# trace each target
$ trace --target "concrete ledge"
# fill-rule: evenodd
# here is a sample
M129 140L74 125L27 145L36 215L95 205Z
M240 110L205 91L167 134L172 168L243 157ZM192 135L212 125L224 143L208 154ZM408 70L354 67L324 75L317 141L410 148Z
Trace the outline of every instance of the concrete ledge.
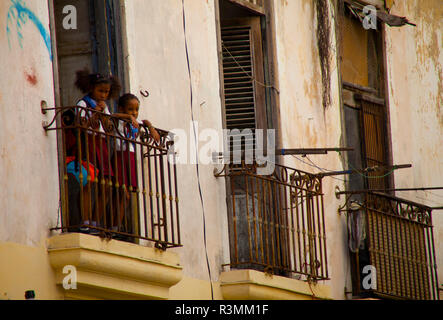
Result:
M168 299L170 287L178 283L182 278L182 268L179 264L178 254L166 252L153 248L144 247L139 245L113 240L107 240L94 236L77 233L67 233L49 238L47 244L50 263L56 274L56 283L61 286L65 277L69 275L68 273L63 274L63 267L68 266L75 266L77 279L77 289L63 290L67 299Z
M330 299L330 287L322 284L313 284L309 285L307 282L279 276L268 275L262 272L251 270L236 270L221 273L220 284L224 299L229 300L293 300Z

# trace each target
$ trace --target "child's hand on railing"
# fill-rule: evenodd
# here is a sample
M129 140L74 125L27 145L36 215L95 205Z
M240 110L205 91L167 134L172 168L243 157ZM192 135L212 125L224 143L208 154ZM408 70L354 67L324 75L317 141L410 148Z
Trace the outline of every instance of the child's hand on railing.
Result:
M138 129L140 125L139 124L136 118L135 117L130 115L129 118L133 127L137 129Z
M159 143L160 141L160 136L158 132L157 131L148 120L143 120L143 124L149 128L150 133L156 142Z
M105 110L106 106L106 105L105 101L98 101L96 105L96 106L95 110L101 112L103 112Z

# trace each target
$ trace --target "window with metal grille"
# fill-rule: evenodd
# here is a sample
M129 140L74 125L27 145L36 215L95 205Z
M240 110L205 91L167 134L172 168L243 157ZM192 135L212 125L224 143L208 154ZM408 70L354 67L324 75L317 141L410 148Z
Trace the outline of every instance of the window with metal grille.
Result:
M266 90L264 49L265 45L263 41L264 30L262 22L263 18L257 10L251 10L251 4L258 8L258 1L236 1L220 0L221 59L220 65L223 75L225 128L229 130L229 149L224 152L231 151L240 146L243 153L252 154L258 149L265 149L265 146L257 146L255 142L256 129L267 129L266 104ZM267 236L268 244L263 244L260 237L252 239L249 231L250 221L245 217L253 217L252 210L257 201L265 202L268 208L274 208L274 214L278 216L280 212L277 208L279 203L275 195L280 191L277 184L269 184L268 198L263 198L264 192L257 189L249 190L247 181L240 175L235 174L228 177L227 187L229 212L228 217L231 253L231 262L237 268L251 268L262 271L269 270L281 274L289 269L287 261L270 258L275 257L287 257L287 245L280 240L285 239L283 230ZM251 250L256 253L262 252L264 261L251 262L250 255ZM242 173L242 166L238 164L230 168L232 172ZM272 220L274 216L264 212L263 221ZM259 231L254 228L255 235Z

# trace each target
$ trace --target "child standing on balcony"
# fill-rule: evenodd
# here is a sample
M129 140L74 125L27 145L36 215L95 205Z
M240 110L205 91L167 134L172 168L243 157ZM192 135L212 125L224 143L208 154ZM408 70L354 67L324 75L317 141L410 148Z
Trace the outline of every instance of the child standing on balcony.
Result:
M139 124L137 121L139 113L140 103L139 99L133 94L127 93L120 97L118 104L118 112L114 116L127 121L119 121L117 136L121 137L116 141L116 151L117 153L115 161L116 165L116 180L120 186L125 185L126 189L120 193L120 201L118 221L121 223L123 220L126 208L128 208L131 200L130 191L135 192L137 189L137 181L135 149L135 144L124 139L136 140L139 134ZM147 127L151 136L157 143L160 142L160 136L149 120L142 120L143 125ZM124 204L126 201L126 207Z
M77 142L73 145L74 149L70 152L76 156L81 149L81 158L97 169L96 179L92 180L92 175L88 173L88 177L87 181L96 182L97 193L93 194L91 183L87 183L83 189L83 202L82 204L84 213L82 219L81 224L93 227L99 226L104 227L104 219L110 196L109 186L112 182L112 177L115 175L111 166L111 145L107 136L105 130L109 131L110 125L110 119L105 116L111 114L106 103L107 100L117 98L121 89L120 81L115 77L89 73L87 69L76 72L76 80L75 85L82 93L86 94L77 104L78 108L77 112L86 125L87 134L82 133L81 143L82 148L78 148ZM94 217L91 217L91 211L88 207L95 211ZM95 201L95 205L91 204Z

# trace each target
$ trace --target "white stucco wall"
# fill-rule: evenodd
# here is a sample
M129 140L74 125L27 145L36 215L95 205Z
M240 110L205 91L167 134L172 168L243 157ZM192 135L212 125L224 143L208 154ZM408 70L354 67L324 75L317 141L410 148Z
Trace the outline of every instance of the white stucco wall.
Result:
M397 164L412 163L412 169L398 170L395 174L396 188L427 187L443 187L443 52L442 47L443 43L443 7L440 0L419 1L415 0L409 0L405 2L396 2L392 9L392 14L406 17L418 26L405 26L401 28L386 28L386 34L388 75L390 79L389 95L393 152L393 162ZM443 190L398 192L397 196L405 198L434 207L443 207ZM433 211L434 237L439 275L441 284L443 275L443 211Z
M276 16L277 55L280 87L280 98L282 141L284 148L318 148L337 147L341 146L341 125L337 67L334 44L335 42L333 24L331 32L331 77L331 105L325 109L322 104L322 86L320 61L317 46L316 29L316 15L313 1L308 0L294 1L285 1L275 0ZM348 262L346 223L345 217L338 214L337 210L344 200L337 200L334 191L337 185L343 190L343 176L323 178L324 206L329 275L331 280L323 282L331 286L331 294L334 299L344 299L345 279L350 276L350 268ZM335 171L343 170L343 166L337 153L332 152L326 155L312 155L308 156L318 167ZM318 168L305 164L310 162L305 158L285 156L284 162L287 166L313 173L321 172ZM347 289L351 288L349 283Z
M141 97L141 110L139 118L151 120L155 126L168 130L181 129L187 133L189 146L194 138L191 123L191 110L190 87L184 39L182 2L174 0L157 1L129 0L124 2L127 42L130 90ZM219 83L216 30L214 1L185 0L186 30L192 79L194 120L198 122L199 133L206 129L214 129L222 133L221 102L219 92ZM178 165L178 186L180 202L180 223L183 248L174 250L179 253L185 276L204 280L208 280L208 273L203 233L203 211L199 195L196 168L193 153L188 149L189 164ZM228 263L229 256L226 220L227 219L225 187L224 179L216 179L213 173L214 165L199 165L200 180L203 196L206 221L207 247L213 280L217 281L222 263ZM151 96L147 99L140 96L140 90L148 90Z
M40 21L44 29L43 34L49 34L49 18L47 0L27 1L26 7L30 10L25 23L21 22L22 41L20 46L16 18L12 18L9 23L9 32L7 32L7 13L10 8L17 17L17 10L11 9L14 1L0 1L0 75L0 117L1 121L0 132L0 241L8 241L37 246L47 235L50 227L56 226L59 195L56 138L55 132L46 134L42 127L42 120L50 120L50 114L43 116L40 110L40 102L45 99L50 107L54 104L52 64L49 51L36 25Z

